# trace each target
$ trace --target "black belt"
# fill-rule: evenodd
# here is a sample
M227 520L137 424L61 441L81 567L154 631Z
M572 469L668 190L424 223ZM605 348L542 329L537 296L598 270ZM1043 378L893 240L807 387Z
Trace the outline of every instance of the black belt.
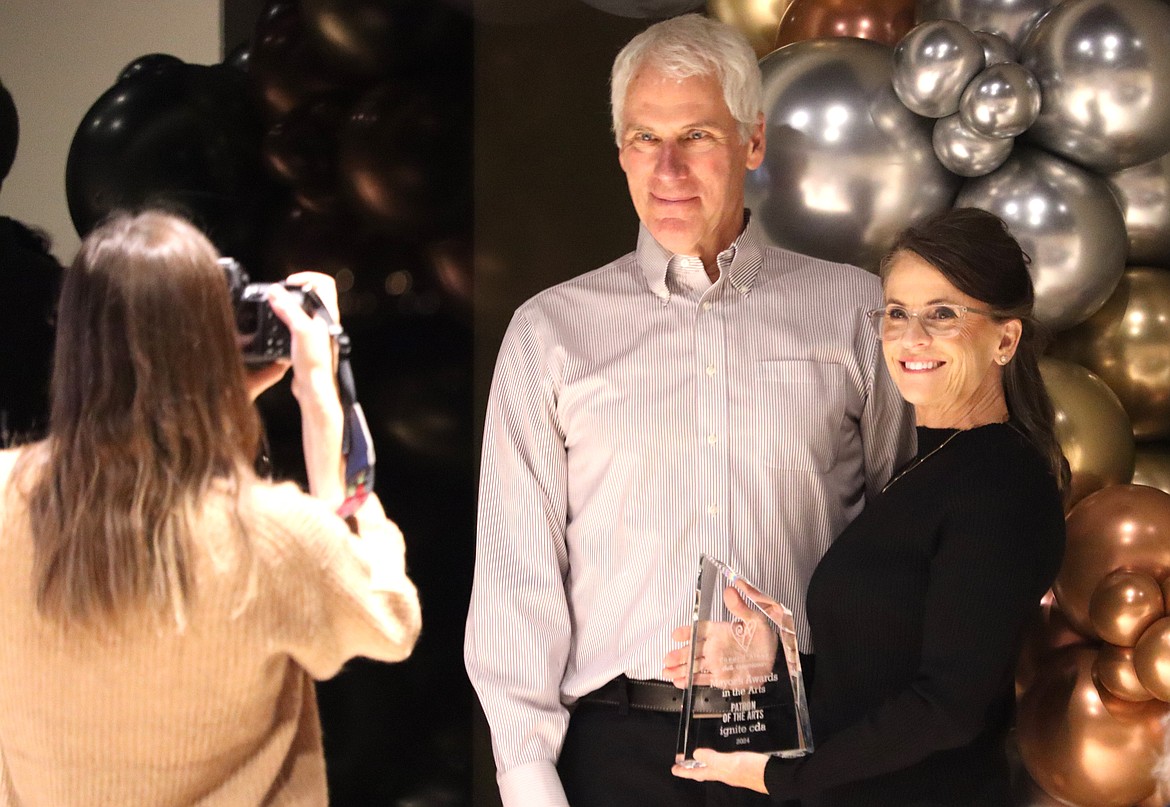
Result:
M652 680L632 680L623 675L610 681L599 688L579 698L579 702L622 707L639 710L679 714L682 710L685 691L667 682ZM732 711L728 699L724 698L721 689L707 686L696 686L694 690L693 713L695 717L716 717Z

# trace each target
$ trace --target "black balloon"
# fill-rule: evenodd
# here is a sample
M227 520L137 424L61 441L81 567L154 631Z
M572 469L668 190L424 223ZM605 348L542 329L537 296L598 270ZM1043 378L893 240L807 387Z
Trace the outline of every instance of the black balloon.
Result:
M162 74L182 70L186 65L181 59L169 54L156 53L142 56L135 59L122 69L117 78L117 83L141 74Z
M248 71L267 109L275 116L283 115L318 95L335 92L353 82L340 76L327 65L307 34L300 5L296 0L270 0L260 15L249 50Z
M341 135L340 169L343 184L355 206L374 224L415 238L447 232L454 222L465 222L470 195L469 105L443 91L387 82L367 94L351 112Z
M19 125L17 111L11 95L1 82L0 85L0 183L6 177L13 163L19 137Z
M683 13L700 9L704 4L703 0L583 0L589 5L600 10L623 17L666 19Z
M335 207L338 201L337 172L338 139L342 122L348 110L348 105L344 99L325 97L296 108L277 121L269 130L264 139L262 153L265 163L273 174L292 189L295 198L300 205L314 211L321 212Z
M260 163L259 149L263 131L262 119L244 75L231 67L185 65L181 68L135 72L105 92L86 113L72 140L66 167L66 192L70 213L77 232L83 236L114 209L162 206L187 216L213 240L221 251L245 258L254 248L254 226L270 189Z
M222 63L244 72L248 72L251 55L251 46L250 42L244 42L231 49L225 56Z
M366 255L360 222L342 212L330 211L322 213L298 206L294 206L276 218L262 262L253 273L254 277L270 280L276 280L298 271L317 271L336 276L348 272L351 276L360 271ZM392 252L382 256L388 263L396 259ZM348 290L344 286L339 289L343 297Z
M467 51L459 33L469 31L465 15L432 0L303 0L303 17L305 26L317 47L327 60L338 69L353 75L380 78L413 66L431 65L455 58Z

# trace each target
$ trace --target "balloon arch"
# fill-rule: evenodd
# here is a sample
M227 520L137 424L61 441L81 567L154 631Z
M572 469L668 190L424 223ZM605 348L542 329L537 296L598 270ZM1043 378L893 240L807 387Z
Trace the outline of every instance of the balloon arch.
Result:
M1017 680L1019 706L1015 736L1021 775L1020 806L1149 807L1170 803L1170 791L1159 789L1158 767L1170 767L1164 748L1170 711L1170 447L1170 299L1170 50L1160 44L1170 26L1170 4L1160 0L922 0L918 3L883 0L781 0L767 7L744 0L712 0L708 11L748 33L762 58L768 148L765 162L749 180L749 202L773 243L872 269L901 227L948 206L976 206L1000 215L1029 255L1037 294L1036 316L1054 338L1040 369L1057 412L1058 437L1073 472L1066 560L1021 659Z

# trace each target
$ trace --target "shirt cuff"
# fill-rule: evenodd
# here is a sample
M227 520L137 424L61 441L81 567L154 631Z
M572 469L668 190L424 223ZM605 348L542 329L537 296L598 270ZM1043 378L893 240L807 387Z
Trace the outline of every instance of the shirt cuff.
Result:
M568 807L568 803L554 763L548 760L540 760L515 767L497 776L503 807Z

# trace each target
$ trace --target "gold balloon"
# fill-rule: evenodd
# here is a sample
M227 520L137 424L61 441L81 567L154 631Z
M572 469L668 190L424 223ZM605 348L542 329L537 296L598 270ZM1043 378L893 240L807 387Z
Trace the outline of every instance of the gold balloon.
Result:
M1030 776L1048 793L1068 803L1096 807L1129 807L1153 794L1157 785L1153 768L1165 734L1161 719L1170 710L1170 706L1155 700L1138 703L1121 700L1098 690L1092 673L1097 650L1073 646L1054 657L1020 700L1016 723L1020 752Z
M1090 620L1100 638L1111 644L1126 647L1133 647L1146 629L1165 614L1162 590L1157 580L1141 571L1122 570L1111 572L1098 584L1091 597L1089 609Z
M1088 320L1060 335L1053 353L1083 365L1099 376L1117 396L1129 417L1135 437L1140 440L1158 439L1170 436L1170 271L1133 266L1127 269L1109 300Z
M1090 599L1097 586L1106 575L1118 569L1138 569L1158 580L1170 575L1170 494L1146 486L1114 485L1092 493L1072 508L1066 519L1067 537L1065 556L1053 588L1060 610L1078 631L1086 635L1095 635L1089 615Z
M1142 635L1133 649L1133 663L1139 681L1153 696L1163 701L1170 701L1170 616L1154 622Z
M777 38L779 25L792 0L709 0L707 9L710 16L734 27L746 36L760 58L768 54L777 47Z
M1154 487L1170 494L1170 448L1164 445L1154 444L1138 445L1135 457L1135 465L1132 483Z
M1070 506L1094 491L1109 485L1127 483L1133 476L1135 450L1132 429L1125 411L1117 397L1102 380L1085 368L1071 362L1045 356L1040 362L1041 375L1055 410L1055 430L1058 441L1069 464L1072 475L1068 502Z
M915 0L793 0L781 20L777 42L777 47L804 40L827 37L853 37L872 40L893 46L915 25Z
M1105 644L1100 647L1094 668L1094 673L1099 683L1113 695L1122 700L1137 702L1150 700L1154 696L1140 683L1133 661L1133 648Z

